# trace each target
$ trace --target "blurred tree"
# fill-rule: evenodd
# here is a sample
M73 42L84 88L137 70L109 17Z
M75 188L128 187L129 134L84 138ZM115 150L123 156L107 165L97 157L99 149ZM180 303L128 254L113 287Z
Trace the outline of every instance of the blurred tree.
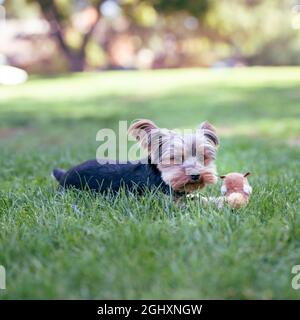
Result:
M79 1L55 0L28 0L28 2L34 2L38 4L44 16L50 24L52 33L55 37L60 48L69 62L70 71L83 71L86 61L86 49L92 34L100 18L100 14L99 10L101 5L106 2L115 2L112 0L83 0ZM177 12L185 11L191 14L200 16L208 10L209 0L149 0L145 1L141 0L120 0L117 5L125 10L122 12L132 20L132 10L138 5L144 5L144 10L151 8L162 15L166 15ZM93 8L94 15L91 13L89 26L80 32L80 36L73 34L73 42L77 42L75 46L70 43L67 32L72 24L73 15L77 11L88 7Z
M239 58L250 64L270 64L274 65L289 64L294 64L297 59L295 59L295 47L298 42L298 57L299 55L299 32L292 25L292 11L296 4L296 0L231 0L230 2L226 0L211 0L211 6L205 22L206 26L220 35L223 40L224 44L227 44L229 53L232 57ZM300 56L297 61L300 62Z
M27 0L30 2L37 2L44 16L48 21L50 25L52 34L56 39L59 46L69 63L69 67L71 71L80 71L84 70L86 59L86 48L94 30L100 17L99 11L99 7L104 0L80 1L54 0ZM72 44L67 38L67 31L74 22L72 19L75 12L81 9L85 9L90 8L88 19L89 19L89 23L79 31L81 40L77 41L77 45Z
M147 68L156 67L206 66L227 64L232 66L241 62L248 64L277 65L300 64L300 0L142 0L13 0L6 3L8 17L23 17L25 12L31 12L31 16L36 16L42 12L51 27L51 35L55 38L61 53L67 58L70 71L82 71L86 66L93 67L104 66L108 68L132 68L139 67L139 58ZM99 19L99 31L92 36ZM118 58L127 54L128 57Z
M155 10L159 12L167 14L168 13L172 13L182 11L188 12L190 14L197 16L202 15L208 11L210 1L208 0L197 0L199 1L191 0L150 0L146 3L152 4Z

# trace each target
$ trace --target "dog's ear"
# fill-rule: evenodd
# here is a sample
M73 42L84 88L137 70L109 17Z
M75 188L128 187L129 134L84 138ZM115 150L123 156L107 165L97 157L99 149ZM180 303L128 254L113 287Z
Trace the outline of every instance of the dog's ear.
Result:
M246 177L250 175L252 173L249 172L247 172L242 175L245 177Z
M130 125L130 126L128 130L128 134L134 137L138 140L140 140L140 133L146 134L150 134L150 131L158 128L151 120L145 119L140 119L135 121Z
M220 145L219 144L219 140L218 137L216 133L216 130L213 125L211 125L208 121L204 121L206 122L201 123L199 127L199 129L203 132L204 136L205 136L216 146Z
M137 120L131 124L128 130L128 134L136 139L144 149L148 149L149 151L151 140L151 135L153 135L155 131L158 131L159 129L155 123L147 119L139 119L141 120Z
M201 130L204 129L209 130L216 133L216 129L215 128L212 124L207 121L205 121L201 123L199 127Z
M142 119L133 123L129 128L128 132L131 136L135 137L140 144L143 149L147 150L152 162L157 164L160 162L163 151L170 148L171 133L169 130L160 128L155 124L151 121L146 119Z

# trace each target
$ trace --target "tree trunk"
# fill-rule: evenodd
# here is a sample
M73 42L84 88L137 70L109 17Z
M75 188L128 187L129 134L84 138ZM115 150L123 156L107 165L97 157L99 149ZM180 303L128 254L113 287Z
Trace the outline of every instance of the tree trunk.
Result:
M86 63L85 55L76 54L72 54L70 55L66 55L67 61L68 59L69 67L70 71L75 72L79 72L84 71Z
M56 38L58 45L62 51L66 58L69 64L70 71L75 72L79 72L84 71L86 63L86 54L85 49L99 20L100 14L94 24L90 28L87 33L83 35L81 45L78 51L74 52L67 43L65 37L62 25L59 16L58 10L53 0L46 1L42 0L38 0L41 9L45 17L48 21L51 27L52 31L52 35ZM99 1L99 4L103 1Z

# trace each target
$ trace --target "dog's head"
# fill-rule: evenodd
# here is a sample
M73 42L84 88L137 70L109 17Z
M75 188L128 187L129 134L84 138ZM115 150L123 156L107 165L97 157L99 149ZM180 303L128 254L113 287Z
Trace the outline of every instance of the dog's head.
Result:
M160 171L162 178L166 184L170 185L173 190L189 192L202 188L207 184L212 184L217 182L216 169L214 162L219 142L215 129L210 123L204 122L193 132L186 130L182 133L176 131L160 128L151 121L146 119L142 119L132 124L129 129L129 134L137 139L142 147L147 151L152 164L155 164Z

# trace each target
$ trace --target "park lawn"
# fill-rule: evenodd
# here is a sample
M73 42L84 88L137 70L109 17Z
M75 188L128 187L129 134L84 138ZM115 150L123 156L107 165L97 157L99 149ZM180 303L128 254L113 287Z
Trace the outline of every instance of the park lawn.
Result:
M300 291L292 288L292 267L300 262L300 167L300 68L247 68L230 70L187 70L91 73L47 78L34 77L25 84L15 87L0 87L0 264L6 267L6 290L0 290L0 299L82 298L115 299L187 298L198 299L259 299L300 298ZM56 184L49 178L53 167L68 167L86 159L95 157L96 149L99 145L95 138L98 130L104 128L117 129L119 120L131 120L142 117L151 119L161 126L172 128L194 128L204 120L209 120L217 127L221 140L217 162L219 174L234 171L251 171L252 175L249 179L254 191L248 207L233 213L229 208L204 208L196 201L188 201L180 207L163 194L151 193L139 198L122 194L115 198L70 191L61 196L56 193ZM205 190L204 194L219 195L220 183Z

